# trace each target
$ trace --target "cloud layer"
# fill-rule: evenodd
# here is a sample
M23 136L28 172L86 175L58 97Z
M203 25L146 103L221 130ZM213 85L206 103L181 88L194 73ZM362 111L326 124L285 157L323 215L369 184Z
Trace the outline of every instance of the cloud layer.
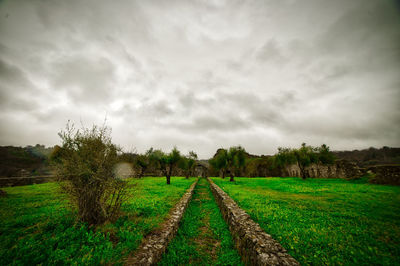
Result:
M152 146L167 150L176 145L185 152L195 149L202 158L211 157L217 148L241 144L250 152L258 154L274 153L278 146L296 146L303 142L315 145L326 143L334 149L350 149L374 146L400 146L400 10L398 2L375 0L366 2L361 0L255 1L114 1L8 0L0 3L0 145L23 145L40 143L51 145L59 143L57 134L69 120L86 125L101 124L106 116L114 141L128 150L134 147L140 152Z

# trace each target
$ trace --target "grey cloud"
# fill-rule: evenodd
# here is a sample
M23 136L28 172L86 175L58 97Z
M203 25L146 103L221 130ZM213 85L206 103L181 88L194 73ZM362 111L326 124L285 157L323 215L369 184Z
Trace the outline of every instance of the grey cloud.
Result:
M270 39L272 40L269 40L258 50L256 54L256 58L261 61L268 62L272 62L279 65L281 64L285 64L286 63L288 59L284 56L281 50L278 45L274 39Z
M232 131L242 130L248 127L249 123L244 119L239 117L233 114L231 115L225 115L215 116L217 115L211 116L211 115L195 117L192 121L188 122L184 122L172 123L173 127L183 131L194 133L198 132L202 134L206 134L211 131Z
M400 43L400 15L395 1L329 0L285 1L108 1L102 0L76 1L16 1L0 1L0 105L0 144L56 144L58 131L68 119L88 124L102 123L106 115L113 132L114 141L126 147L137 146L139 152L152 146L170 149L174 144L185 151L189 149L198 150L202 159L211 156L217 147L241 144L256 153L274 153L278 146L297 145L304 141L317 144L324 141L333 148L360 148L375 145L399 145L400 99L399 91Z
M54 74L53 87L57 90L62 88L66 89L73 102L78 103L84 102L103 103L107 101L112 95L114 75L114 67L112 63L105 58L88 59L80 56L69 58L67 58L55 64L54 69Z
M3 82L9 85L16 86L15 90L16 89L20 89L22 87L32 86L31 82L29 80L24 72L19 68L5 61L0 58L0 76Z

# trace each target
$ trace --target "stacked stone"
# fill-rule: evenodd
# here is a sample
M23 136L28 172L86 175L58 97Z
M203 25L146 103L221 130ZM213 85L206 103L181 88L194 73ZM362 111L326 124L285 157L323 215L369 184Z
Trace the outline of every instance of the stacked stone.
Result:
M198 181L195 181L184 195L176 205L170 214L169 219L162 225L160 230L153 232L145 238L140 246L133 256L130 257L126 260L125 265L156 265L162 257L163 253L165 252L170 241L173 239L177 232L179 224L188 205L192 197L194 189Z
M380 184L395 185L400 186L400 165L382 165L380 166L375 166L368 168L368 171L372 172L374 175L370 178L369 182L375 184Z
M28 185L39 184L49 182L51 182L55 180L55 176L34 176L32 177L8 177L0 178L0 187L22 186Z
M212 191L225 220L228 224L237 249L242 258L243 262L247 265L300 265L294 258L289 255L285 249L256 223L252 220L248 214L244 211L221 189L209 179Z

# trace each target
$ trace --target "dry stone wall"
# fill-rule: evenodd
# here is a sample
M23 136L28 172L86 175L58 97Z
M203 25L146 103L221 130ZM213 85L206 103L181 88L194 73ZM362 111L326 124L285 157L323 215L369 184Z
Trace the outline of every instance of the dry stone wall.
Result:
M313 164L306 168L305 170L307 177L312 178L345 178L347 179L360 177L363 173L359 167L355 163L344 160L338 160L333 164L331 165ZM286 167L286 175L290 177L300 177L300 169L297 164L293 164Z
M211 189L224 218L229 227L237 249L242 258L243 262L247 265L300 265L294 258L289 255L285 249L256 223L252 220L248 214L244 211L221 189L209 179Z
M55 177L53 176L35 176L33 177L8 177L0 178L0 187L20 186L38 184L55 181Z
M161 229L153 232L145 238L140 246L133 256L130 257L126 260L125 265L156 265L162 257L162 255L166 250L169 243L173 238L176 235L179 225L184 213L185 212L192 197L194 189L197 183L197 179L180 200L175 206L171 213L169 218L161 227Z
M373 174L371 178L369 180L370 183L377 184L382 184L395 185L400 186L400 165L383 165L379 166L375 166L367 169L373 173Z

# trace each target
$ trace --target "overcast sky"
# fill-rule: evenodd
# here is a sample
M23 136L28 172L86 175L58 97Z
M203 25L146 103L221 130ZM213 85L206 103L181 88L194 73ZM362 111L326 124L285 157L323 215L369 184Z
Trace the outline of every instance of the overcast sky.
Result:
M274 154L279 146L298 146L303 142L315 145L325 143L335 150L388 146L400 146L400 1L373 0L201 1L150 1L48 0L0 1L0 145L60 144L58 133L70 119L78 125L102 124L105 117L112 130L113 141L128 151L135 148L141 153L151 146L168 150L175 145L185 153L189 150L196 150L202 159L213 155L217 148L241 144L250 152L256 154Z

